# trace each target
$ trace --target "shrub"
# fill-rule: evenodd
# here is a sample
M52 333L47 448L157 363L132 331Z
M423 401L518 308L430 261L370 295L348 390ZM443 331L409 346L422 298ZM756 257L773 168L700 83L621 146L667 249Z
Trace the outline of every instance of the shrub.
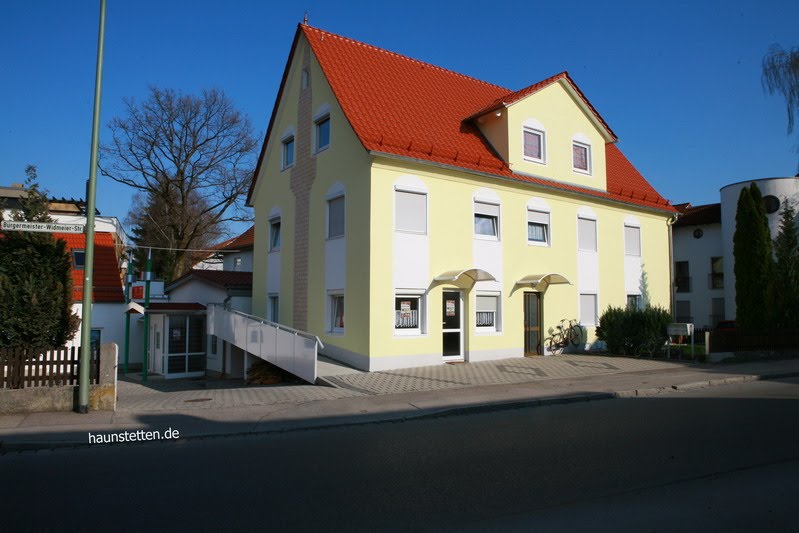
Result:
M609 352L624 355L638 355L643 351L654 351L665 343L667 336L667 325L672 321L670 313L661 307L648 307L642 310L620 308L622 307L609 307L600 318L596 333L598 338L607 344Z

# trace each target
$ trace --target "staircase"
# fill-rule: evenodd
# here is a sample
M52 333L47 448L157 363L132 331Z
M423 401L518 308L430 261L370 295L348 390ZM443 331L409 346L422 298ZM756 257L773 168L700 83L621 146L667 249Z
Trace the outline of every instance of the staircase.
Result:
M208 333L236 346L252 355L260 358L312 384L316 382L317 374L317 350L325 347L317 336L234 310L229 310L218 304L207 304L207 325Z

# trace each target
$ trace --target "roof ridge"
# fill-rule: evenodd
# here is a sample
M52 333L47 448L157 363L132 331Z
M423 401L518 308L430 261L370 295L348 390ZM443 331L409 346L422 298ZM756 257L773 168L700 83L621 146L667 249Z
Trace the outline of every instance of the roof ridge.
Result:
M377 51L427 67L473 81L498 89L512 93L513 91L505 87L491 83L487 81L446 68L383 48L348 37L337 34L308 25L300 23L299 26L305 30L310 30L364 47L370 48Z

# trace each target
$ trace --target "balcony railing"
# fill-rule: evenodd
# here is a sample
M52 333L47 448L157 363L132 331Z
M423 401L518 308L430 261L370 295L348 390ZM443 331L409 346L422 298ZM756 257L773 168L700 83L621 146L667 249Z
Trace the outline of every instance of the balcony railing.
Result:
M691 276L684 276L682 277L675 277L675 284L676 292L680 292L684 293L687 292L691 292Z
M724 289L724 273L712 273L708 275L708 284L710 289Z

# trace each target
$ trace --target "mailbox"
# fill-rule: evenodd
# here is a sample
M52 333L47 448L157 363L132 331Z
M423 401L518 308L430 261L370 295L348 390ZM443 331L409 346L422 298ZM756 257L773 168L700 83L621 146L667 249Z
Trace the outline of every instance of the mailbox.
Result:
M672 323L667 325L667 334L670 336L674 335L675 336L688 336L693 335L694 324L690 323Z

